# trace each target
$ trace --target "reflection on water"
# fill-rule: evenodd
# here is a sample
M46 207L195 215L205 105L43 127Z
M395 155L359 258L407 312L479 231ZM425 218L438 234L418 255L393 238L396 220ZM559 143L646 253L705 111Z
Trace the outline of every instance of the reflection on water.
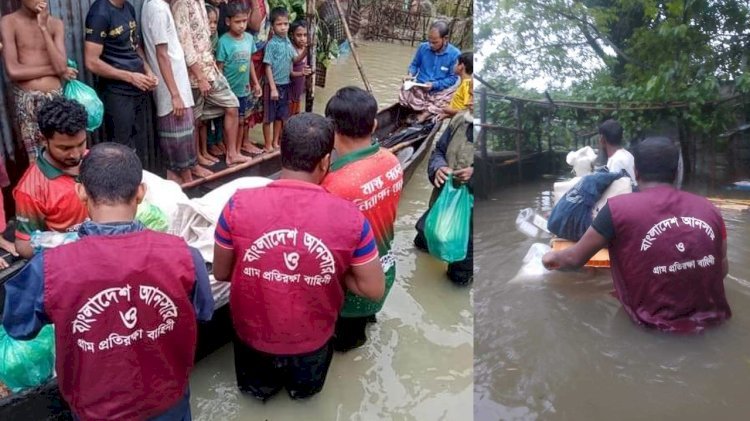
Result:
M747 419L750 409L746 391L750 389L750 273L747 262L750 251L750 212L723 211L729 235L728 241L730 274L724 281L733 316L725 325L696 336L669 335L641 328L632 323L611 294L613 287L608 270L588 270L572 273L554 273L519 284L506 283L519 271L523 257L534 242L516 230L514 221L519 210L528 207L549 211L552 180L509 187L493 194L490 200L477 202L475 206L476 281L475 320L475 420L543 420L720 419Z
M431 190L426 179L425 161L403 192L398 214L394 251L397 257L397 280L376 325L369 328L370 342L362 349L335 355L323 392L307 401L293 401L283 392L265 404L240 394L235 385L232 347L227 346L199 363L191 377L192 406L194 420L389 420L469 419L472 413L473 365L473 324L470 289L453 287L445 275L445 265L414 249L411 242L414 234L413 226L426 207ZM359 52L381 108L397 99L397 86L411 59L414 50L409 47L387 44L362 44ZM315 112L322 112L327 98L340 87L348 85L362 86L353 58L348 58L329 70L326 89L316 91Z

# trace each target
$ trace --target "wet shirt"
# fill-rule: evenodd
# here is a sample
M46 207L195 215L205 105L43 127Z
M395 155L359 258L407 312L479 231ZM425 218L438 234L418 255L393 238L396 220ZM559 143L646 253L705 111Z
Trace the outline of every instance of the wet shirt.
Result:
M614 285L624 309L635 323L670 332L698 332L731 317L731 312L725 296L723 280L723 263L725 256L722 248L726 238L726 227L719 211L704 198L666 186L658 186L641 192L613 197L608 202L609 212L600 213L602 220L610 213L614 232L609 248ZM598 215L595 227L603 225Z
M91 6L86 17L85 30L85 41L103 45L101 60L115 68L131 72L143 73L145 69L143 61L137 53L137 49L140 43L138 26L134 7L127 1L122 8L115 7L109 0L96 0ZM124 93L137 93L141 92L134 86L123 81L100 78L100 82L109 89Z
M352 202L363 212L373 227L383 270L386 276L386 292L381 300L376 302L347 293L344 307L341 313L343 317L359 317L372 315L380 311L387 295L395 280L395 259L391 252L397 209L403 185L403 171L399 161L392 153L376 144L367 148L342 156L332 164L331 171L323 181L322 186L335 195Z
M240 40L236 38L228 32L219 39L216 57L216 61L223 64L223 72L232 90L237 97L246 97L250 95L250 75L251 57L255 51L255 44L252 35L245 32Z
M267 43L265 49L263 63L267 64L271 66L273 78L276 85L282 85L289 84L293 62L293 60L296 56L296 51L288 37L281 37L274 35Z
M76 178L65 173L50 164L44 157L44 150L37 157L36 163L27 169L13 192L13 196L16 204L16 216L18 223L16 231L16 238L28 241L35 230L64 232L77 230L79 225L87 219L88 213L84 203L80 201L75 190Z

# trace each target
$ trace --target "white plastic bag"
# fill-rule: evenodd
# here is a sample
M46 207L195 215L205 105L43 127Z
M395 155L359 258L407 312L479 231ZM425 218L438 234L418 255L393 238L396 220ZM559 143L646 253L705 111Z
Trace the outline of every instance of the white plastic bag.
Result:
M542 258L547 252L551 251L551 247L542 243L533 243L529 250L523 259L523 265L515 277L508 281L509 284L518 283L526 283L536 281L541 281L550 271L545 268L542 263Z

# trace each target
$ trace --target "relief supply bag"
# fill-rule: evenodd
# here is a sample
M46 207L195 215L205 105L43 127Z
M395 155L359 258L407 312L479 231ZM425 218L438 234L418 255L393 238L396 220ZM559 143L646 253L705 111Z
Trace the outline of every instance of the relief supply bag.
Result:
M49 325L44 327L34 339L26 341L13 339L7 333L4 328L0 326L0 382L4 383L10 390L17 393L25 389L39 386L52 376L55 362L55 352L54 329Z
M469 238L471 234L470 229L471 216L473 205L473 197L466 184L456 188L453 184L452 176L449 176L444 185L438 198L430 210L425 222L425 232L429 253L440 260L450 263L460 261L466 257Z
M170 225L167 216L158 206L144 202L138 205L135 219L142 223L148 229L161 232L168 232Z
M63 96L68 99L73 100L83 105L88 115L87 126L87 131L91 132L99 128L103 122L104 107L95 90L84 83L74 79L66 82L63 92ZM77 65L73 60L68 60L68 67L77 69Z

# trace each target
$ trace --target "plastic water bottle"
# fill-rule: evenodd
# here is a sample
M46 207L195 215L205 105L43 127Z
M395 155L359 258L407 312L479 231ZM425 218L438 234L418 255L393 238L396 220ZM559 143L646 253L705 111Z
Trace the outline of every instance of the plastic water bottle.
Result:
M516 219L516 226L519 231L531 238L537 238L544 233L550 233L547 229L547 223L546 219L537 214L532 208L525 208L520 211Z
M69 232L41 231L37 230L32 233L30 243L35 253L45 249L53 248L76 241L80 238L79 237L77 232Z

